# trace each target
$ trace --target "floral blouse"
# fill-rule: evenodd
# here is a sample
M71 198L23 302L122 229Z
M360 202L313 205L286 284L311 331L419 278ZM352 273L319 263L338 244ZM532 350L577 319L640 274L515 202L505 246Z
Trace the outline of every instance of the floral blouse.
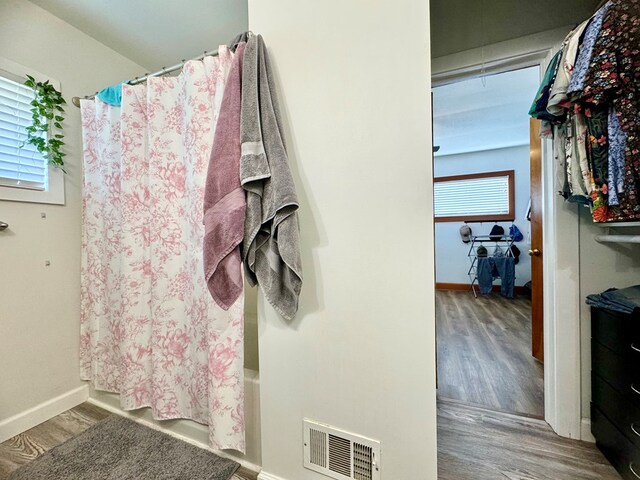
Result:
M593 56L587 72L581 98L581 102L602 108L606 105L613 105L623 130L627 137L625 148L624 192L618 195L620 215L625 220L640 219L640 57L640 0L611 0L612 5L604 18L601 31L594 45Z

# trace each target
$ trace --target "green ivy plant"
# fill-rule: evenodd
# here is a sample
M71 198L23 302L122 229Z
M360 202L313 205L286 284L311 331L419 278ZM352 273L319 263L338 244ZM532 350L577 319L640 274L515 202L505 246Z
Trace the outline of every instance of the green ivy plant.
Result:
M35 99L31 102L32 124L26 128L28 136L25 143L34 145L47 161L51 165L61 169L65 174L64 163L65 154L61 149L65 145L64 136L61 132L62 128L61 123L64 119L64 106L66 102L59 91L48 81L39 82L27 74L27 80L23 83L35 91Z

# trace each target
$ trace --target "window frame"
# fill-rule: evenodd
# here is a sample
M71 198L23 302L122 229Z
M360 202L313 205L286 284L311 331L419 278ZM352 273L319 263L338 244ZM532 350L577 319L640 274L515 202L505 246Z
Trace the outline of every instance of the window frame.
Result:
M498 221L515 221L515 170L503 170L501 171L495 171L456 175L441 177L434 177L434 220L436 223L445 222L458 222L462 221L469 222ZM459 180L469 180L481 178L493 178L495 177L508 177L509 201L509 211L505 214L484 215L446 216L437 217L435 214L435 183L448 182Z
M0 185L0 201L9 201L61 205L65 205L65 192L64 173L59 169L48 165L48 184L44 190L38 190L13 186ZM57 80L41 73L5 58L0 57L0 75L11 80L17 78L26 80L26 74L30 75L38 81L49 81L54 87L60 91L60 82Z

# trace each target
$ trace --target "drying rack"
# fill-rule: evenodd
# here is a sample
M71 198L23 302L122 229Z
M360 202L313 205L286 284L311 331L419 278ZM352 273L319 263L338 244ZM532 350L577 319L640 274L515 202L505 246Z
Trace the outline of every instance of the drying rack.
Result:
M470 261L470 266L468 273L471 283L471 289L475 298L477 298L478 276L477 278L478 261L477 248L482 245L487 249L487 257L493 256L499 248L504 250L504 254L513 256L512 248L515 241L514 237L507 235L502 236L501 239L497 240L492 239L490 235L482 235L480 236L471 236L468 257Z

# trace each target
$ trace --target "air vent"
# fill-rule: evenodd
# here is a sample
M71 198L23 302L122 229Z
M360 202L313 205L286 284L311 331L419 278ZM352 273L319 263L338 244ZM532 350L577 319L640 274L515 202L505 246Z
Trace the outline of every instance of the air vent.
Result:
M380 480L380 443L363 437L304 419L304 467L338 480Z
M314 429L310 429L310 450L309 454L311 463L325 469L327 465L326 433Z
M353 478L357 480L373 480L373 450L371 447L357 443L353 443Z

